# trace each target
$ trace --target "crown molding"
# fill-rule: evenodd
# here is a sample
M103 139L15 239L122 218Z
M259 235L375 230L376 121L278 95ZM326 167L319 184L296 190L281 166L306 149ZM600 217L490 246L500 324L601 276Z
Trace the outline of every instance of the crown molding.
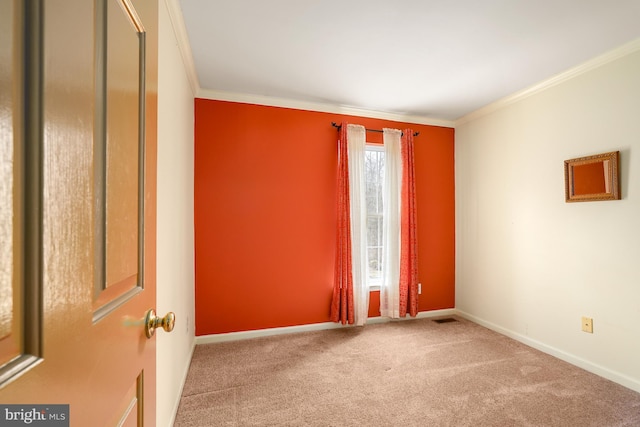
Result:
M455 121L455 128L461 125L492 113L562 83L621 58L634 53L640 50L640 39L636 39L604 54L598 56L579 65L530 87L500 99L468 114Z
M165 4L167 8L172 27L175 35L184 66L193 94L197 94L200 88L198 78L187 32L181 8L178 0L164 0Z
M399 113L383 112L325 103L294 100L290 99L266 96L246 94L228 92L204 89L200 89L195 97L207 99L259 105L329 113L387 120L406 123L419 124L437 126L450 128L454 128L454 121L430 118L415 115L411 115Z

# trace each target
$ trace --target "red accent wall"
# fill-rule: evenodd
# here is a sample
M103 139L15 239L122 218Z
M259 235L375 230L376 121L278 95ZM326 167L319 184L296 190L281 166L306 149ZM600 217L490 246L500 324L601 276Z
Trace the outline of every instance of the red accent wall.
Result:
M419 304L420 311L454 308L454 129L327 113L200 99L195 99L195 286L196 336L211 334L328 322L332 290L335 242L336 148L337 131L330 123L346 121L377 129L384 127L403 129L408 126L420 133L415 142L419 253L419 274L422 286ZM379 315L379 292L371 292L370 316ZM381 138L380 134L368 133L369 139Z

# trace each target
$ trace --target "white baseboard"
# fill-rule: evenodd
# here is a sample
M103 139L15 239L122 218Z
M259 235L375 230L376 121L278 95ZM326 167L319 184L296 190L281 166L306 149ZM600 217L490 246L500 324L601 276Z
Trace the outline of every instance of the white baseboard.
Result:
M182 378L180 384L180 389L176 396L176 399L173 406L171 413L172 415L170 420L168 420L167 427L173 426L175 424L175 420L183 392L190 366L191 361L193 358L193 354L195 349L196 343L195 338L192 342L191 349L186 363L183 369ZM161 420L156 420L159 422Z
M609 369L559 349L497 325L460 310L456 309L454 313L461 317L471 321L529 346L550 355L602 377L612 381L637 392L640 392L640 382L637 380L615 371Z
M302 332L315 331L333 329L355 327L352 325L342 325L341 323L327 322L321 323L292 326L248 331L236 332L198 336L195 339L195 345L204 344L225 342L249 339L261 337ZM385 323L392 321L402 321L420 318L426 318L448 316L456 314L456 309L445 309L441 310L425 311L419 313L415 318L411 317L407 317L400 319L392 319L384 317L376 317L368 318L367 324Z

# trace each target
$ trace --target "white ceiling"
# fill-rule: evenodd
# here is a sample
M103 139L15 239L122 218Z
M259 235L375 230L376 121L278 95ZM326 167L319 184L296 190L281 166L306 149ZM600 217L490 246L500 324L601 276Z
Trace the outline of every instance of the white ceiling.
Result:
M531 86L640 37L640 0L180 0L200 88L221 93L269 97L447 120L454 120L508 95Z

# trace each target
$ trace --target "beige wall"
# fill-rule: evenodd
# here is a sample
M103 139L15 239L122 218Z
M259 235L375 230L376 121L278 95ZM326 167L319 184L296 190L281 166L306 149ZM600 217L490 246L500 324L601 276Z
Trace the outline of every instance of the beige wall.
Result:
M161 330L157 335L157 426L172 426L194 344L194 251L193 208L193 133L194 129L193 114L193 95L177 43L166 2L161 0L159 6L158 156L157 263L157 312L162 315L169 311L175 312L177 319L175 329L170 335Z
M459 125L456 130L456 308L471 318L490 327L636 390L640 391L640 217L640 50L639 46L634 51L490 113ZM616 150L620 150L622 201L564 203L563 160ZM581 315L594 318L594 334L581 332Z

